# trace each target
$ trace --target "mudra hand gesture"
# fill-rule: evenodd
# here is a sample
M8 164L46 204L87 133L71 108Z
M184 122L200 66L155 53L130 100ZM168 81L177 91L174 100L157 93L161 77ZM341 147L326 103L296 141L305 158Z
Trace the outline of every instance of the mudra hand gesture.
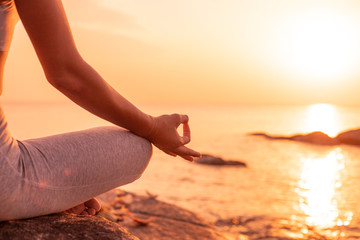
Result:
M185 146L187 144L190 142L191 138L190 128L188 123L189 119L187 115L173 114L171 115L164 115L157 117L153 118L153 125L149 135L147 137L154 145L166 153L173 156L177 156L178 155L187 160L193 161L193 157L199 157L201 154ZM183 136L180 136L176 129L182 124L183 126Z

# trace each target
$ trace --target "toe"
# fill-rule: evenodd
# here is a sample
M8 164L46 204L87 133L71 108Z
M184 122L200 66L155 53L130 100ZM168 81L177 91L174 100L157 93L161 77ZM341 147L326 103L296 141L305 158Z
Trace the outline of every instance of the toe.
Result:
M88 215L90 214L86 211L88 210L86 210L82 211L79 215Z
M90 208L88 209L94 209L97 213L101 208L101 206L99 202L96 198L93 198L89 200L84 203L86 207Z
M83 212L86 208L84 204L80 204L70 209L71 212L75 214L79 214Z
M88 214L91 215L95 215L96 214L96 210L94 208L91 208L87 209Z

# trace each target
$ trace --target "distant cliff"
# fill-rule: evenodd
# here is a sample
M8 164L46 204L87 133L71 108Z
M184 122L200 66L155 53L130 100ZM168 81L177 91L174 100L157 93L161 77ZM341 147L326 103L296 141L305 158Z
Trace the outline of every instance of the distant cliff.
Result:
M313 144L326 145L333 145L346 144L360 146L360 129L353 129L355 130L351 130L343 132L339 134L335 137L330 137L326 134L320 131L314 132L307 134L299 134L290 136L286 136L270 135L266 133L251 133L248 135L257 136L262 136L268 139L275 140L288 140L304 142Z

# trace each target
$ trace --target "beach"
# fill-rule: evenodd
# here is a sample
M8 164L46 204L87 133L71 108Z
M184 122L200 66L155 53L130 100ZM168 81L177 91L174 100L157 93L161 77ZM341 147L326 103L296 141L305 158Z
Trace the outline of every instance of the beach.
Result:
M231 106L217 106L141 105L140 108L153 115L164 113L179 112L189 114L192 133L192 141L190 146L201 152L220 156L227 159L245 161L247 168L227 166L208 166L191 163L179 158L173 158L155 149L150 164L140 180L120 188L145 195L149 192L158 196L159 200L171 203L192 211L207 220L232 233L234 239L253 239L268 237L288 239L358 239L360 235L359 215L360 179L360 148L348 145L322 146L290 141L273 141L257 136L247 135L253 132L264 132L276 135L290 135L300 133L306 133L316 130L323 131L330 135L343 131L359 127L360 119L359 109L352 107L328 106L279 106L251 105ZM3 103L10 130L15 137L21 139L33 138L92 127L110 124L95 117L70 103ZM320 111L326 118L314 117Z

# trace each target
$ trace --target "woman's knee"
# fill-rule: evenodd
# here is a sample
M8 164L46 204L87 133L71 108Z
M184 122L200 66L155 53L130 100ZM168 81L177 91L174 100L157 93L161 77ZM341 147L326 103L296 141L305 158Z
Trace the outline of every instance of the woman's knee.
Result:
M130 173L135 173L141 175L148 165L153 153L152 144L148 140L138 136L128 131L121 130L118 133L120 137L119 140L120 142L118 143L122 149L119 154L125 154L121 157L127 156L128 160L127 163L129 164L128 168L131 168Z
M139 149L138 152L140 154L137 154L138 164L142 173L146 168L147 167L152 156L153 152L152 144L146 139L136 136L138 139L137 145Z

